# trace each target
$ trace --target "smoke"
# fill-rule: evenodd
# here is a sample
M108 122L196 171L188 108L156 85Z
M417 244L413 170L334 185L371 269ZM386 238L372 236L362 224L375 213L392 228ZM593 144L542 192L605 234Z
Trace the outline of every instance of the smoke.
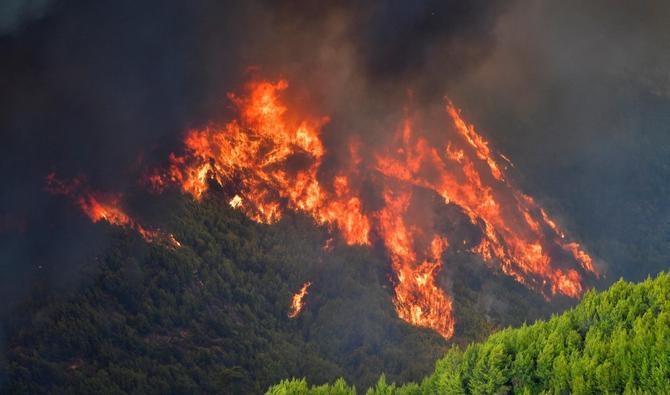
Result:
M41 17L46 13L52 1L50 0L7 0L0 3L0 35L12 33L22 28L24 24Z
M552 144L557 143L555 150L570 153L587 154L603 147L594 139L601 138L604 143L616 133L633 133L635 125L625 124L611 128L612 124L626 121L616 113L644 94L667 98L670 91L670 73L667 66L670 62L670 31L667 27L670 5L661 1L648 1L643 6L622 1L602 1L588 2L568 1L559 3L530 0L518 2L498 19L495 31L497 45L485 62L472 69L459 83L453 94L464 100L479 103L470 107L483 113L505 114L529 125L542 122L538 128L526 132L533 146L542 148L551 144L536 144L540 139L550 138ZM538 151L521 146L521 150L531 153ZM574 158L555 158L572 162ZM614 122L607 120L611 116L616 116ZM505 129L494 133L505 134ZM576 152L580 147L584 152Z

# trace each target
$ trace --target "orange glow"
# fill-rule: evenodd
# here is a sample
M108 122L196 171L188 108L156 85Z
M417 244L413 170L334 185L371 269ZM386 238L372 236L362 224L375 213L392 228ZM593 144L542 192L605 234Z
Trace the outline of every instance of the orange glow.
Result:
M584 291L583 276L597 275L590 256L576 242L566 242L566 235L537 203L512 185L504 171L513 163L503 155L494 152L487 141L461 115L451 102L446 103L446 124L426 127L421 116L408 115L398 127L393 140L368 148L357 136L346 141L349 157L346 165L324 171L322 163L328 152L321 139L322 129L329 118L309 116L281 99L289 84L284 80L277 82L258 81L247 84L244 95L228 94L238 114L231 122L189 131L186 136L184 154L169 156L169 167L163 173L149 177L149 181L160 189L172 182L197 199L201 199L211 183L234 186L236 193L229 203L257 222L270 223L278 221L286 210L297 211L310 216L317 223L338 231L347 244L368 245L378 241L385 246L395 275L394 304L399 317L414 325L433 329L447 339L454 333L452 299L439 285L438 274L443 264L442 255L448 248L447 238L435 230L435 219L425 196L435 196L445 203L458 206L480 233L478 239L456 241L472 245L471 252L480 255L485 262L548 298L556 294L577 298ZM371 204L362 190L362 179L372 180L375 204ZM332 238L323 249L332 249Z
M46 177L47 189L50 193L58 195L65 195L73 199L77 205L92 222L96 223L102 220L114 226L130 228L135 229L145 241L152 243L162 243L175 248L182 247L172 234L165 233L159 230L150 230L145 228L125 212L121 206L122 195L113 193L105 194L97 192L90 192L83 184L81 179L77 178L71 181L67 181L59 180L53 172Z
M294 318L301 312L304 307L304 298L308 293L308 288L312 285L311 282L306 282L302 287L299 292L293 295L289 313L288 316L290 318Z

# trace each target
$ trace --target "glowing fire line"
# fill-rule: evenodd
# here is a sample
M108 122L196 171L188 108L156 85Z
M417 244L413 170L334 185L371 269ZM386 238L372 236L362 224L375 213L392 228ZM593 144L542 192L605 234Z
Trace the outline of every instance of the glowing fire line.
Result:
M97 192L90 192L83 184L81 179L76 179L69 181L65 181L58 179L54 173L50 173L46 179L47 191L53 194L69 196L93 223L104 221L115 226L135 229L144 240L150 243L161 243L176 248L182 247L180 242L171 234L156 230L147 229L134 219L129 216L121 207L121 194L104 194Z
M323 159L327 153L320 136L326 117L310 117L286 106L278 97L288 86L287 81L271 82L260 81L248 83L245 95L228 95L238 111L238 117L224 125L189 131L184 141L184 154L170 154L168 169L150 177L157 190L174 183L198 200L207 191L210 183L238 185L237 193L228 203L257 222L270 223L278 221L286 210L299 211L312 217L316 223L336 228L348 244L370 245L377 236L387 249L396 276L394 302L399 317L414 325L433 329L447 339L453 335L452 299L437 284L436 276L443 263L440 256L449 246L445 236L433 231L435 225L415 214L425 206L418 191L428 191L441 197L445 203L457 205L481 232L481 238L471 250L490 263L497 263L503 272L547 297L558 294L577 298L583 291L583 275L598 276L591 258L575 241L567 242L565 234L535 201L512 187L504 171L511 162L504 156L493 152L488 143L461 115L451 102L446 104L447 132L417 133L420 117L408 115L388 147L369 149L374 166L365 169L361 151L365 148L359 139L349 141L351 161L327 178L320 173ZM371 210L362 199L362 179L373 173L380 175L376 192L383 202L382 207Z
M302 310L304 306L304 297L308 294L308 290L312 283L307 281L301 288L299 292L293 295L292 300L290 311L288 315L289 318L295 318Z

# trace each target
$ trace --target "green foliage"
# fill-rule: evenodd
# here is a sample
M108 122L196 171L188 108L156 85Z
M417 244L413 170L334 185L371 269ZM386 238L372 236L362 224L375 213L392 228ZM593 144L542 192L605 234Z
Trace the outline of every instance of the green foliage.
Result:
M116 236L112 246L83 270L85 278L81 287L63 294L50 293L45 301L37 298L18 312L10 332L8 349L9 391L16 393L218 393L261 393L271 384L289 376L307 377L312 382L329 382L340 376L366 386L372 385L383 370L396 380L408 381L426 375L445 349L445 341L431 331L414 329L397 318L388 282L386 260L368 248L355 248L336 241L334 251L324 251L322 247L330 235L325 229L316 228L311 220L294 215L273 226L259 225L213 198L200 204L183 197L170 211L170 218L163 228L171 230L184 247L175 250L161 245L148 245L132 231L116 230L105 224ZM312 283L305 310L294 320L287 317L291 297L306 280ZM412 358L417 350L421 357Z
M620 280L604 293L589 292L577 307L559 316L515 329L505 329L490 336L485 342L471 344L463 351L455 346L437 363L434 373L424 379L420 385L412 383L398 387L394 384L388 385L383 375L376 386L369 389L366 395L389 394L495 394L519 393L523 394L666 393L670 385L670 274L661 274L657 278L634 285ZM328 393L328 387L320 386L318 394ZM278 392L286 383L282 382L272 389ZM304 383L304 394L311 394Z
M16 393L96 393L105 392L166 393L260 393L285 377L305 377L313 384L329 383L341 376L361 389L376 385L376 392L401 391L413 393L413 386L397 388L385 382L411 382L429 374L435 363L447 350L448 343L433 331L410 326L398 318L392 303L393 293L387 258L373 248L348 246L337 239L331 252L322 248L331 234L303 216L288 215L276 225L258 225L227 205L225 199L215 195L197 203L182 196L163 196L151 222L171 231L184 247L175 250L161 245L148 245L132 231L120 230L101 223L114 237L112 245L83 269L85 279L80 287L61 294L54 292L39 295L17 313L8 332L9 389ZM544 314L553 307L509 278L495 274L480 261L454 251L444 258L449 262L440 279L451 281L457 325L453 342L461 344L488 336L494 329ZM287 317L291 296L307 281L312 282L303 312L294 320ZM497 367L499 376L482 379L482 389L504 385L506 348L496 351L500 359L480 368ZM435 385L453 389L459 382L443 380ZM288 382L292 391L300 391L301 382ZM382 372L386 374L384 380L377 381Z
M280 383L272 387L265 393L269 395L305 395L309 394L318 395L355 395L356 393L355 387L349 387L343 379L339 379L332 385L325 384L321 386L315 386L309 387L305 379L299 380L295 379L284 380Z

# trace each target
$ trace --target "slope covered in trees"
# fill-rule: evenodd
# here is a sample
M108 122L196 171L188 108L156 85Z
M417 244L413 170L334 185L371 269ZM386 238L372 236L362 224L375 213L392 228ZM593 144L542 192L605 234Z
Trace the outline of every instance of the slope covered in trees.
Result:
M113 241L111 245L89 260L79 271L85 274L77 286L58 291L38 289L28 303L15 312L6 328L8 343L6 366L10 393L122 393L259 393L286 377L306 377L311 383L326 383L342 377L362 388L373 384L384 371L390 380L406 382L420 379L431 371L436 360L448 350L449 344L433 331L413 327L398 319L393 306L389 266L383 250L346 246L335 238L332 251L323 248L331 234L305 217L289 216L274 226L256 224L228 206L227 200L215 195L199 204L184 196L167 196L140 209L147 221L173 233L183 246L177 249L145 242L134 231L115 228L104 223L83 225ZM454 342L464 344L509 324L520 324L526 317L547 315L549 310L562 307L560 299L552 306L511 279L496 274L472 256L453 252L439 280L453 293L457 324ZM312 282L303 311L294 319L287 318L291 297L307 280ZM73 217L79 213L66 205Z
M454 346L436 365L435 371L418 385L411 383L399 387L387 384L386 378L382 376L375 387L368 390L367 394L494 394L517 393L527 394L658 393L666 393L670 387L670 274L661 274L655 279L636 284L619 281L604 293L589 292L577 307L547 321L541 321L515 329L506 329L492 335L484 342L471 344L464 351ZM308 387L306 380L287 380L269 389L268 394L355 394L355 389L341 380L330 386Z

